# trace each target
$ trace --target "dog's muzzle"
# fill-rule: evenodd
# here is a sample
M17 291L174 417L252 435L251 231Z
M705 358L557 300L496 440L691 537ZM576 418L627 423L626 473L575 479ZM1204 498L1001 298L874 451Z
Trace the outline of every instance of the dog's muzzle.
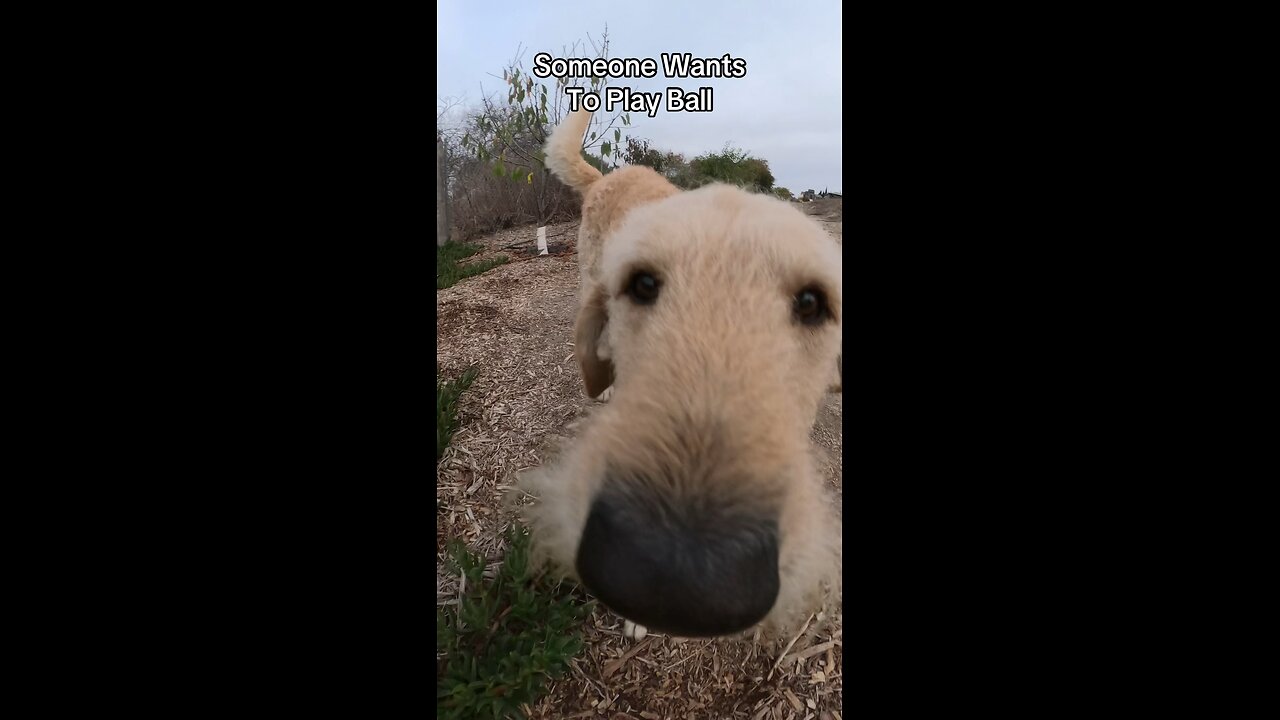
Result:
M618 483L607 483L593 503L577 552L577 570L583 582L609 608L633 622L678 636L695 637L719 636L742 631L762 620L775 604L779 588L777 521L765 509L719 507L711 500L698 501L666 498L651 490L619 489Z

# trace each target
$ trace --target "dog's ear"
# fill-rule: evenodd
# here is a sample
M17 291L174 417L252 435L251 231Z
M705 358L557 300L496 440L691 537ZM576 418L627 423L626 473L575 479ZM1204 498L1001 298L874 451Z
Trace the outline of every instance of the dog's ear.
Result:
M614 368L611 360L599 357L599 343L607 321L606 296L602 286L596 285L589 289L584 289L585 298L579 308L575 330L575 352L582 374L588 397L595 398L612 385L614 378Z

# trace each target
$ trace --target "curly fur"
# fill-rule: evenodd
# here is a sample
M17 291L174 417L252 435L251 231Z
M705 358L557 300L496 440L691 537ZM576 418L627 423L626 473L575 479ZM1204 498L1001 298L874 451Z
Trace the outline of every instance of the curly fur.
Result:
M721 504L768 509L778 516L780 592L762 627L769 635L789 631L841 595L841 523L815 457L809 433L839 361L842 323L841 249L816 222L783 201L718 184L683 193L648 167L626 167L604 176L581 159L581 139L591 117L586 111L571 115L547 142L547 164L558 177L584 195L578 248L582 279L575 347L588 395L597 397L610 388L612 399L589 415L580 434L554 461L521 475L519 487L537 500L523 509L538 557L551 561L565 576L575 577L574 562L587 515L608 468L633 468L640 477L665 478L652 487L675 498L702 497ZM816 327L798 322L793 305L796 292L816 287L826 296L831 318ZM640 306L627 295L628 280L640 269L662 278L661 295L652 306Z

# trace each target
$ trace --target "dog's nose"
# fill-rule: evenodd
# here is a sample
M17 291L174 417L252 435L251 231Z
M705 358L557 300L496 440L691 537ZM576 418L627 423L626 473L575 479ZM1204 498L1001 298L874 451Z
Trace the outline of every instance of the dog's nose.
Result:
M717 511L683 511L665 505L607 493L595 499L576 553L578 573L586 586L613 611L636 623L678 636L697 637L724 635L743 630L762 620L775 603L779 587L776 521L757 516L744 509Z

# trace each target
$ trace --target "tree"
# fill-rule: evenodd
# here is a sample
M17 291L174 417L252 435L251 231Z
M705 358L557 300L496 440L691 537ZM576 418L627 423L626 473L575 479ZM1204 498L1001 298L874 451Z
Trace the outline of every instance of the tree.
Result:
M453 188L462 162L468 155L463 148L461 142L465 129L454 111L463 104L463 98L442 98L437 100L437 141L444 145L444 179L449 188Z
M482 110L474 117L471 130L463 136L462 145L478 159L491 164L494 175L532 186L537 198L538 225L545 224L555 211L560 194L548 191L549 172L546 168L543 148L550 133L568 112L568 99L563 90L568 87L585 87L603 97L608 78L556 78L553 86L524 72L521 57L523 51L518 49L515 57L503 71L502 80L508 87L506 103L501 105L490 97L484 98ZM602 165L606 170L615 167L622 136L621 126L631 126L629 113L619 112L605 119L598 113L594 115L583 143L584 152L596 147L601 160L612 157L613 165ZM592 41L595 57L608 58L608 33L607 25L599 46ZM579 42L561 52L561 58L577 57L582 49Z
M437 190L437 246L440 247L446 244L450 238L450 230L448 196L448 189L446 179L446 172L445 151L442 139L438 135L437 140L436 168Z

